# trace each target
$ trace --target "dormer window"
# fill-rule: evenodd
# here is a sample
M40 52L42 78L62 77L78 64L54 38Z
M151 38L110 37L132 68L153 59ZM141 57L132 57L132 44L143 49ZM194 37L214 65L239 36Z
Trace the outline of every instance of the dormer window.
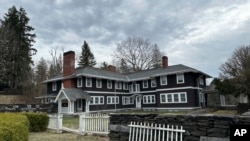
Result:
M148 88L148 80L143 80L143 88Z
M116 88L117 89L122 89L122 82L118 82L120 81L116 82L116 86L115 84Z
M57 86L56 82L53 82L52 85L52 91L56 91L57 90Z
M102 88L102 80L100 79L96 79L96 88Z
M160 77L161 83L161 85L167 85L167 76L162 76Z
M82 87L82 77L78 77L77 80L77 87Z
M107 80L107 87L108 89L112 89L112 81L111 80Z
M86 87L92 87L92 78L88 77L86 77Z
M184 74L182 73L180 74L176 74L177 84L181 84L185 82L184 79Z
M151 87L156 87L156 79L151 79Z

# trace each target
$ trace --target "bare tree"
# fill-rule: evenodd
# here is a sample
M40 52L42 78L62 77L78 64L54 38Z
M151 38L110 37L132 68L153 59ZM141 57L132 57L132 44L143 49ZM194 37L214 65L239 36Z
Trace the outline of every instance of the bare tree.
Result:
M58 50L59 46L55 46L57 47L52 47L50 51L49 52L52 58L52 60L48 61L49 65L48 77L50 78L55 76L61 73L62 73L63 61L61 53L58 54ZM62 47L61 49L63 49Z
M153 61L153 51L156 45L151 43L150 40L141 38L139 37L128 37L127 39L117 44L117 48L115 53L114 54L115 58L119 60L123 59L126 63L127 65L132 67L132 71L136 71L145 70L152 68L153 66L152 59Z

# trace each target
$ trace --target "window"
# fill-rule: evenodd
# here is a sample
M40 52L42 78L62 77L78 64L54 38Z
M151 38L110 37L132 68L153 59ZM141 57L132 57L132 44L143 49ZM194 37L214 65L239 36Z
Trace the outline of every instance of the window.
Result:
M77 80L77 87L82 87L82 77L78 77Z
M100 79L96 79L96 88L102 88L102 80Z
M117 96L107 96L107 104L119 104L119 97Z
M161 85L167 85L167 76L162 76L160 77L161 83Z
M183 73L181 74L176 74L177 81L177 85L178 84L184 83L184 74Z
M107 80L107 87L108 89L112 89L112 81L111 80Z
M135 92L140 92L140 85L135 83L131 83L133 84L129 86L129 91L130 93Z
M116 89L122 89L122 82L118 82L120 81L116 82Z
M52 85L52 91L56 91L57 90L57 86L56 82L53 82Z
M202 76L200 77L199 78L199 83L200 85L204 85L204 81Z
M102 96L91 96L90 101L90 105L100 105L104 104L104 97Z
M125 105L129 105L134 104L134 101L132 97L128 96L123 96L122 99L122 104Z
M151 87L156 87L156 80L155 79L151 79Z
M148 80L143 80L143 88L148 88Z
M163 103L187 103L187 99L186 92L183 92L179 93L174 93L160 94L160 102Z
M123 84L123 88L124 90L128 90L128 83L124 82Z
M92 78L88 77L86 77L86 87L92 87Z
M155 102L155 95L144 95L143 98L143 103L146 104L154 104Z

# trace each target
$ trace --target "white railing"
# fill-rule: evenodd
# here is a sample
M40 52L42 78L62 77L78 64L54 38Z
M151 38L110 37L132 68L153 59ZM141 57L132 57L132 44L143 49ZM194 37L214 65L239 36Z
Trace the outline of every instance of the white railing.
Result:
M102 114L96 113L98 114L86 114L80 115L80 131L83 133L91 133L104 134L108 134L109 132L109 117L111 117L107 114Z
M177 126L176 125L175 129L173 125L169 126L170 125L165 126L165 124L160 124L146 123L132 122L128 125L130 128L129 137L129 141L182 141L183 139L183 134L185 131L181 125L180 128Z
M84 113L86 114L80 114L79 117L79 129L74 129L70 127L63 127L63 116L62 114L54 115L49 115L49 122L48 127L49 129L53 129L60 133L63 129L64 130L71 132L76 132L81 134L88 133L104 134L108 134L109 132L109 117L111 117L107 114L92 113L90 114Z

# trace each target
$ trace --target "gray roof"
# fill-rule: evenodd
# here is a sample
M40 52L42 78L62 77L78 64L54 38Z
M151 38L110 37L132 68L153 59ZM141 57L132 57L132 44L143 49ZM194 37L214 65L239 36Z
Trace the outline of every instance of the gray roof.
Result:
M77 99L88 99L90 98L89 94L81 89L73 88L68 88L66 89L62 89L61 92L65 92L64 93L71 101L75 101Z
M70 76L70 77L74 78L79 76L83 76L99 78L106 79L121 81L126 81L124 82L132 81L149 79L157 76L174 74L181 73L189 72L200 73L204 75L208 78L211 78L211 76L205 73L190 67L180 64L178 65L169 66L166 68L161 68L146 70L141 71L127 74L122 74L117 72L113 72L96 68L88 67L84 68L80 68L76 69L75 73ZM45 83L57 80L63 79L62 75L61 74L61 78L59 74L59 76L49 79L43 82Z

